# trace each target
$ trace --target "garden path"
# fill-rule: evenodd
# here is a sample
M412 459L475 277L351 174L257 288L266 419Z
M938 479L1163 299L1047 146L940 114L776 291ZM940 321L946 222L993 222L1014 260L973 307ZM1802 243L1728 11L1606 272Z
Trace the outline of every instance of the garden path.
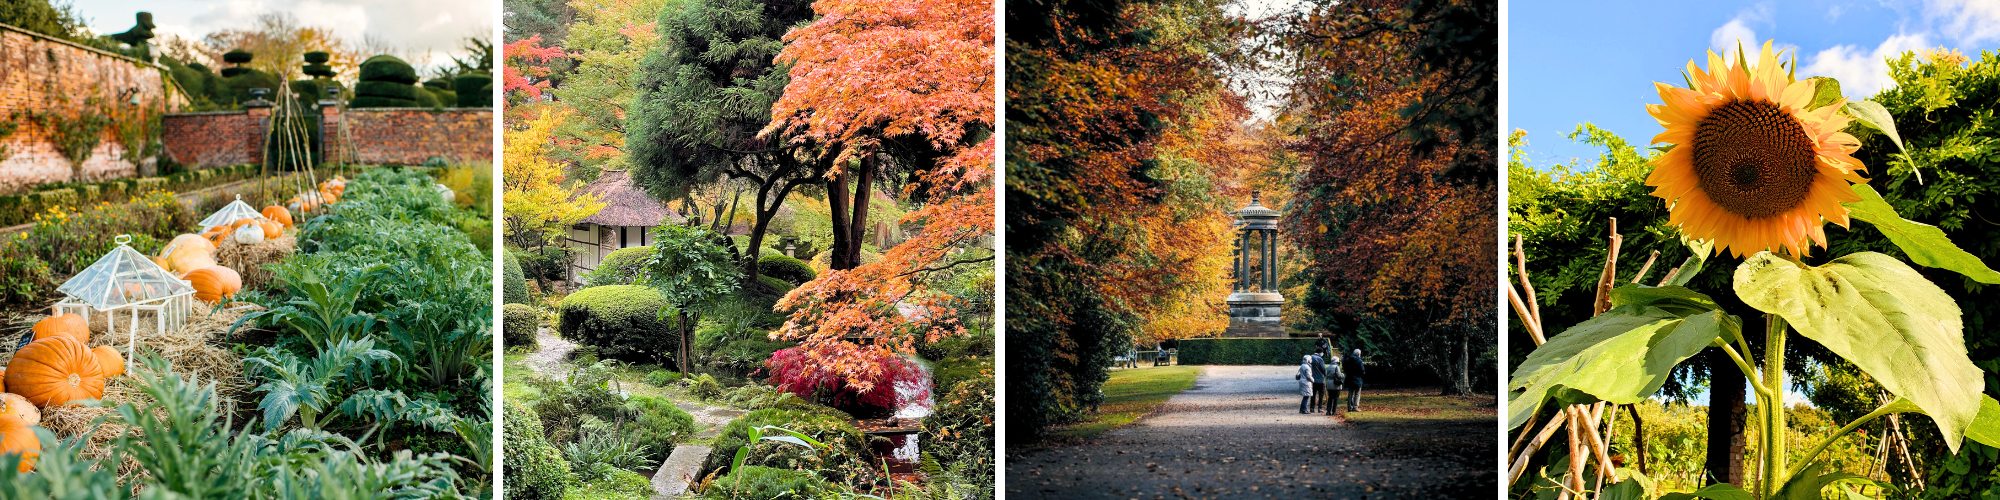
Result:
M1007 495L1019 499L1427 498L1469 498L1494 494L1497 476L1489 463L1494 455L1491 417L1441 425L1436 421L1350 423L1343 417L1298 413L1299 400L1293 366L1208 366L1190 389L1170 398L1156 413L1084 443L1055 445L1014 453L1008 462ZM1368 393L1363 392L1362 409L1367 412Z
M538 350L527 355L523 361L526 365L545 376L558 380L566 380L570 372L567 361L578 345L551 333L548 328L539 328L536 337Z

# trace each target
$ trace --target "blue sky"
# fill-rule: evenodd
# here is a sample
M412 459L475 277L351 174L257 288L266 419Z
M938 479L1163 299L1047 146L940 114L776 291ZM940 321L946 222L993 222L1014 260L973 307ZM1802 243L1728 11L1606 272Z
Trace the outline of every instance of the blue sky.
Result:
M1741 2L1702 0L1675 0L1660 2L1518 0L1508 3L1508 128L1528 131L1527 159L1539 166L1581 157L1587 165L1598 151L1561 137L1583 122L1594 123L1642 147L1661 129L1645 111L1644 104L1660 102L1652 82L1685 85L1679 73L1690 59L1704 65L1709 47L1735 47L1733 40L1742 39L1752 51L1765 40L1775 39L1777 48L1794 48L1801 68L1798 74L1838 78L1850 99L1861 99L1891 84L1882 59L1906 50L1940 46L1955 48L1976 59L1978 50L2000 48L2000 0L1850 1L1785 1Z

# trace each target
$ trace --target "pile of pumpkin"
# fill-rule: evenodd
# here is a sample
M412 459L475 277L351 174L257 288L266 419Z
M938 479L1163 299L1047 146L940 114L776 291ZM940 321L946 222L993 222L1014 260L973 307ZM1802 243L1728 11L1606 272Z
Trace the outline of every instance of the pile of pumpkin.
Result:
M234 270L218 264L215 254L225 234L241 244L256 244L282 235L285 229L292 227L294 221L285 207L269 206L260 211L265 219L242 219L228 225L211 227L200 235L183 234L176 237L155 256L150 256L155 263L189 283L196 291L195 298L212 305L236 294L243 286L241 275Z
M21 472L30 471L41 450L41 444L33 429L41 420L41 408L103 398L106 388L106 380L125 373L125 361L118 351L110 346L88 347L89 326L83 317L70 313L47 318L33 325L33 340L18 350L0 374L0 454L21 453L23 458L18 468Z
M338 175L319 184L316 192L305 192L294 196L287 201L289 209L310 212L317 210L321 205L337 203L342 196L347 182L343 177Z

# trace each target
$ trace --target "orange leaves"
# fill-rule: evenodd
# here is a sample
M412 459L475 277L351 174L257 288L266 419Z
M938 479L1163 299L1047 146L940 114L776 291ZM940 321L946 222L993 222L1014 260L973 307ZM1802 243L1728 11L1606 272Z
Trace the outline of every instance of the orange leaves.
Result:
M534 66L529 63L546 64L558 58L567 57L561 47L541 47L541 34L535 34L529 38L512 43L503 45L503 56L507 62L503 74L503 90L508 96L520 91L532 101L542 99L542 93L550 88L549 81L531 81L531 78L547 77L551 70L546 66Z

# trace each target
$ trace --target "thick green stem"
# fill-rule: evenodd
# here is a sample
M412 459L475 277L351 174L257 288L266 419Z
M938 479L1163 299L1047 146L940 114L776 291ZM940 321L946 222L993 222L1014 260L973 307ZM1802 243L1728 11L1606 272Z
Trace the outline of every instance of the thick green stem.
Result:
M1859 418L1847 424L1833 433L1802 456L1796 467L1788 472L1787 476L1794 476L1803 472L1804 468L1815 460L1818 455L1831 445L1863 425L1873 420L1887 415L1906 412L1909 408L1902 408L1892 403Z
M1710 344L1720 349L1730 358L1750 381L1750 385L1760 397L1768 394L1768 390L1759 383L1760 378L1757 370L1726 342L1718 339Z
M1777 491L1787 480L1785 437L1789 430L1786 425L1784 404L1785 376L1783 369L1787 326L1783 317L1769 314L1763 384L1768 394L1764 407L1765 423L1763 450L1765 463L1764 498L1768 499L1775 498Z

